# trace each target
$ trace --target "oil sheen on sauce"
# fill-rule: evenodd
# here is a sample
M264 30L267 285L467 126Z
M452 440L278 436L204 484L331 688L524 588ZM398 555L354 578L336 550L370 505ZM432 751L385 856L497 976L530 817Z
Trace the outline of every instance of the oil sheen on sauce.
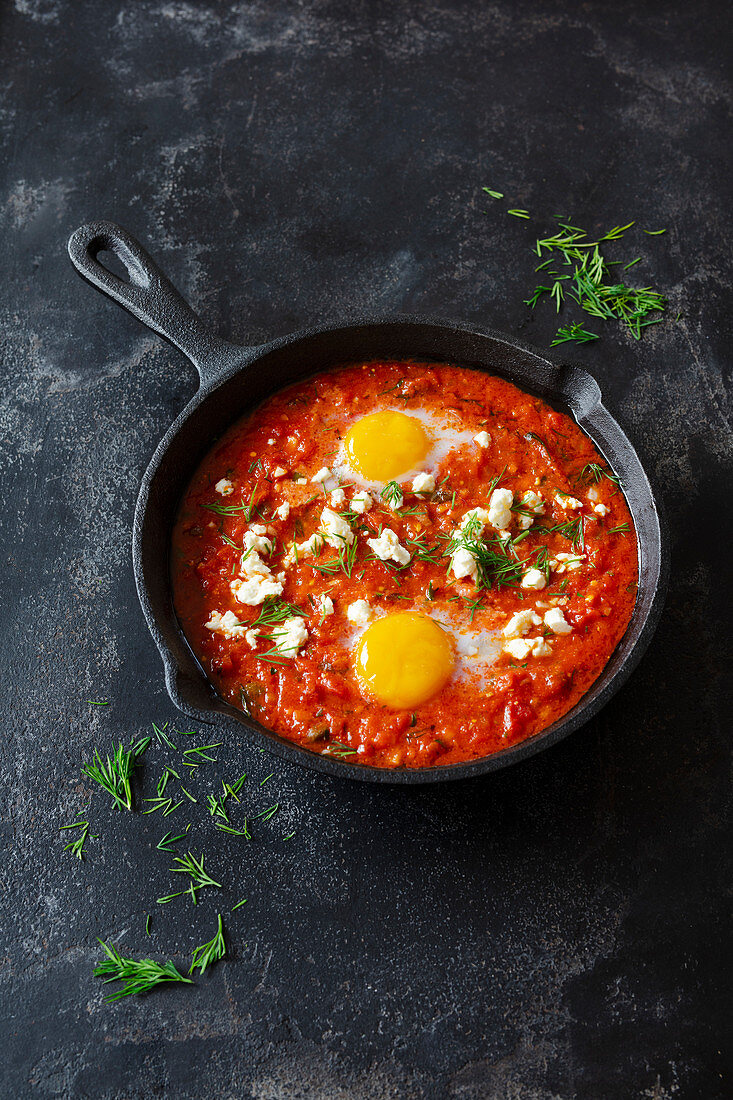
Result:
M571 418L496 376L445 364L381 361L338 367L278 393L224 434L201 464L182 501L171 544L175 609L188 640L220 695L284 737L315 752L373 766L418 768L474 760L537 734L573 707L598 677L628 625L636 597L638 577L636 536L623 492L613 472Z

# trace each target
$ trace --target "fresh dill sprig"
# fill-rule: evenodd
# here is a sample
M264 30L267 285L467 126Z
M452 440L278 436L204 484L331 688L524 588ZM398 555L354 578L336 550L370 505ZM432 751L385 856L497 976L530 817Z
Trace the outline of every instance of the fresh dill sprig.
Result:
M614 473L604 468L597 463L591 463L585 465L580 472L579 479L587 484L597 484L604 477L620 488L620 480Z
M209 756L207 751L221 746L221 742L209 745L205 745L200 747L184 750L184 756L195 755L200 759L210 762L216 762L216 758Z
M627 521L623 523L608 530L608 534L615 534L617 533L624 534L628 533L630 529Z
M79 828L83 831L78 836L78 837L65 845L63 850L65 851L70 849L73 855L77 857L82 862L84 858L84 846L88 836L96 838L99 834L89 834L89 830L90 826L88 821L76 821L76 822L66 825L60 827L60 831Z
M196 948L193 953L191 966L189 970L189 974L193 973L197 968L202 975L209 966L225 957L226 951L221 914L218 914L217 929L212 940Z
M150 742L150 738L144 738L125 749L120 742L111 758L109 754L103 762L96 749L92 762L82 764L81 771L111 794L118 809L132 810L132 800L131 779L133 771Z
M527 220L531 217L527 210L519 209L510 209L506 211L510 215L523 219Z
M218 503L203 504L205 508L219 515L228 516L242 515L248 524L254 514L261 514L257 506L256 499L257 488L254 488L248 502L243 501L237 505L226 505Z
M165 851L171 853L175 850L170 846L185 838L189 830L190 826L187 827L183 834L173 835L170 831L164 835L156 846L158 850Z
M341 759L357 755L357 750L353 749L349 746L336 741L331 741L327 747L323 749L321 754L335 757Z
M137 960L123 957L114 945L107 944L102 939L98 940L108 957L95 967L93 972L96 977L104 977L106 983L117 981L123 982L123 987L104 999L110 1003L130 995L145 994L164 982L181 982L192 984L191 980L180 973L171 961L164 964L160 964L150 959Z
M398 483L393 480L389 480L384 486L380 492L380 496L389 506L393 510L401 507L403 500L403 493Z
M587 343L600 338L597 334L591 332L584 327L583 323L574 323L559 328L552 341L550 346L556 346L566 342Z
M190 851L181 857L176 857L173 864L179 864L169 869L174 873L187 874L191 880L191 885L194 891L207 887L222 888L220 883L213 879L204 868L204 856L196 857Z
M484 187L481 189L491 197L495 199L501 199L504 197L503 193L493 190L487 187Z
M157 740L161 744L166 746L174 751L178 751L176 746L165 731L170 723L166 723L160 727L153 722L152 727Z
M234 912L239 908L247 903L248 899L244 898L237 903L233 906L231 911Z

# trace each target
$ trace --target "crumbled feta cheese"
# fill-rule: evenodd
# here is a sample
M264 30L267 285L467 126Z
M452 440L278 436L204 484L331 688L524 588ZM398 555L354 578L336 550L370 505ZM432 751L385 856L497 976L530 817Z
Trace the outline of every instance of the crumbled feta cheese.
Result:
M216 492L223 496L229 496L234 490L234 486L232 482L225 478L220 479L214 487Z
M396 533L388 528L384 528L378 538L366 540L377 558L384 561L393 560L401 565L406 565L411 559L410 552L399 543Z
M390 483L390 489L386 496L384 490L380 493L380 497L389 508L393 511L397 511L402 508L404 501L404 496L399 486L395 487L396 483Z
M278 650L282 653L289 656L295 656L308 640L308 633L302 616L297 615L287 618L278 629L272 631L272 637Z
M508 639L520 637L527 634L532 626L540 626L543 620L531 609L524 609L515 613L508 621L502 631L503 636Z
M552 569L559 574L579 569L583 561L582 556L564 552L558 552L555 558L549 560L549 564Z
M511 532L507 530L497 532L497 537L502 541L506 541L512 538Z
M328 508L324 508L321 514L321 525L320 532L329 546L340 549L352 543L355 536L347 520L337 513Z
M366 600L361 599L354 602L347 607L347 619L354 624L358 626L362 626L367 624L371 617L371 608Z
M259 553L253 549L251 550L245 550L241 557L240 564L240 569L243 576L249 578L256 576L266 577L270 577L271 573L269 565L263 561Z
M330 501L333 506L337 506L343 504L345 500L345 493L343 489L338 487L332 491L330 495Z
M230 589L239 602L251 606L259 605L269 596L281 595L283 591L283 583L268 577L254 575L245 580L235 580L230 585Z
M435 490L435 476L429 473L420 473L413 479L412 486L413 493L429 493Z
M528 656L531 651L532 646L529 641L522 639L515 639L505 643L504 647L504 651L516 659L521 661Z
M275 445L276 442L275 438L270 437L267 441L267 445L271 446Z
M243 542L244 551L254 550L260 553L264 552L268 554L272 552L272 541L268 538L264 537L267 530L263 525L254 525L244 533Z
M457 579L470 578L476 582L478 571L476 559L469 549L463 546L459 546L451 555L451 568L454 574Z
M294 483L298 485L305 485L309 482L307 482L307 478L303 477L298 477L294 479Z
M543 498L532 490L528 490L523 496L521 500L522 506L527 510L531 511L534 515L519 515L518 520L520 529L527 530L532 526L535 517L544 514L544 503Z
M209 631L223 633L227 637L236 637L245 634L245 626L240 623L237 617L232 611L228 611L223 615L217 611L212 611L210 618L204 625Z
M511 508L513 503L513 495L512 490L501 488L493 491L490 499L488 517L489 523L497 529L502 530L508 528L511 522L512 516Z
M260 632L258 629L248 629L245 634L245 639L248 645L252 649L256 649L258 644L258 640Z
M329 616L334 613L334 607L333 600L327 595L324 593L320 595L318 607L319 612L322 617Z
M311 479L312 483L322 484L331 476L331 472L329 468L323 466Z
M602 517L604 517L609 513L610 509L606 505L599 503L594 506L593 509L594 512Z
M464 514L461 521L461 530L464 530L470 524L474 528L483 532L485 526L489 521L489 512L485 509L479 507L471 509Z
M369 492L365 491L361 491L353 496L351 502L351 510L357 513L362 514L369 510L373 503L373 499Z
M592 502L598 501L599 494L597 489L594 485L588 490L587 495L588 499Z
M527 639L515 639L504 644L504 651L517 660L523 660L530 655L540 657L549 655L552 651L551 646L541 637Z
M566 635L572 632L572 626L566 621L562 610L558 607L553 607L544 614L544 624L557 635Z
M556 505L565 510L575 510L583 508L583 503L570 495L559 492L556 492L555 497L555 501Z
M539 569L532 567L524 573L521 583L521 587L525 589L538 590L545 588L546 584L546 578L544 573Z
M290 511L290 506L289 502L285 501L275 510L275 514L280 520L284 521L288 518Z
M478 443L481 448L488 448L491 442L489 434L484 429L474 436L474 441Z
M279 466L272 471L272 477L276 479L282 478L286 475L287 471L283 467Z

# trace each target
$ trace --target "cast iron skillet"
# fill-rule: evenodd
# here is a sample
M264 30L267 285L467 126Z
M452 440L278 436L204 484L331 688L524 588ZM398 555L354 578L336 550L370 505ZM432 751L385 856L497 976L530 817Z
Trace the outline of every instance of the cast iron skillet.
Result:
M141 606L164 663L167 689L174 704L190 717L210 722L223 715L245 728L251 740L285 758L335 776L385 783L423 783L478 776L507 766L559 741L595 715L632 672L648 645L661 612L668 574L667 527L648 479L630 441L602 404L598 384L584 369L555 362L546 353L504 335L466 325L415 318L362 318L355 323L314 328L255 347L231 345L209 332L139 243L119 226L103 221L82 226L69 238L69 254L80 275L182 351L197 367L202 385L160 443L144 475L136 508L133 533L133 564ZM336 364L389 357L394 359L446 361L501 376L570 413L621 478L637 532L640 558L640 589L630 626L600 677L576 706L559 721L530 739L474 762L422 769L383 769L351 763L306 750L274 734L218 697L184 638L174 611L169 566L169 544L178 504L199 462L231 423L275 391ZM129 282L111 273L96 257L105 249L117 256L127 271Z

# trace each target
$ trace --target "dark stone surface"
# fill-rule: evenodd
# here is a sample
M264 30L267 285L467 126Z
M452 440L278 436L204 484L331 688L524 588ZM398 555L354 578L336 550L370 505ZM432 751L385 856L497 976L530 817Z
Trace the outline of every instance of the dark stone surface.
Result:
M74 3L70 0L18 0L4 7L2 45L3 386L0 437L3 465L3 831L2 1096L26 1097L477 1098L712 1098L726 1095L726 928L723 909L729 633L720 586L730 568L728 310L730 104L723 53L730 15L724 4L491 3ZM255 827L251 843L213 831L201 802L166 818L113 813L101 791L92 794L87 861L71 859L57 830L90 802L80 761L173 715L133 587L128 542L137 483L158 438L195 388L194 374L179 355L81 283L67 262L65 238L83 220L112 217L142 238L205 318L225 336L251 343L352 310L416 311L490 324L547 345L555 322L549 309L531 315L521 303L531 283L530 229L478 196L486 183L544 218L562 209L592 228L636 219L668 236L635 238L623 254L644 256L644 278L666 290L682 319L650 330L640 345L618 333L568 355L589 366L662 487L673 531L673 581L662 625L641 667L599 718L557 748L486 781L434 790L386 790L336 783L283 764L274 766L228 731L217 762L190 779L198 794L248 769L247 808L281 802L280 815ZM192 948L209 937L222 908L232 956L196 983L108 1006L92 969L100 954L94 936L186 966ZM193 844L226 888L157 907L154 899L174 888L169 857L154 848L165 829L191 821ZM150 794L166 753L156 747L147 754L140 793Z

